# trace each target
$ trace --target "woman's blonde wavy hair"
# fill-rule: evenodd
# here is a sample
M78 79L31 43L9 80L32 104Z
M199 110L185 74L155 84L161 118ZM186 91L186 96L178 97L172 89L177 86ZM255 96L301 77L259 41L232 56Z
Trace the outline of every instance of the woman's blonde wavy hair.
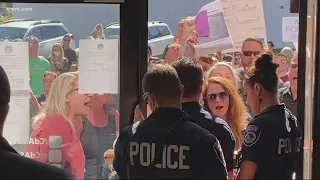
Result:
M216 63L214 66L213 65L210 69L208 73L207 79L208 78L212 77L212 75L215 69L218 67L224 66L230 69L231 73L232 71L233 82L237 90L239 86L239 78L234 68L229 64L225 62L220 62Z
M74 131L75 129L74 125L72 121L68 116L66 109L66 104L65 100L67 95L73 90L74 86L74 84L78 76L78 72L67 72L69 73L64 73L58 76L53 82L50 91L49 95L46 100L46 102L42 107L37 115L33 118L33 122L32 127L35 128L35 127L39 122L43 120L43 118L49 114L53 113L58 114L62 116L68 121Z
M236 140L236 150L240 148L243 139L243 135L242 133L245 129L247 125L248 120L248 116L247 109L243 101L236 88L233 84L231 84L229 80L223 77L210 77L205 83L203 87L203 89L204 109L212 113L208 105L206 98L208 94L207 93L208 89L211 84L217 84L221 85L224 90L229 93L229 107L227 112L226 119L224 119L228 124L229 125Z

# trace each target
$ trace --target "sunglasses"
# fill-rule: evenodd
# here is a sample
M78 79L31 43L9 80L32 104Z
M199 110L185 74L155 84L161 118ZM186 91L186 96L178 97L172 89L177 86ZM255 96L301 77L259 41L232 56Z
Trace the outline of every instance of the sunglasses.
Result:
M219 99L223 101L224 100L228 97L229 97L229 93L227 92L220 92L216 94L214 93L209 94L206 96L206 100L211 101L211 102L216 101L217 97L219 97Z
M148 96L148 95L152 93L153 92L147 92L143 94L142 99L148 104L149 99Z
M293 69L298 67L298 64L294 64L294 63L290 65L290 69L291 67Z
M285 64L287 62L285 60L281 60L277 62L280 64Z
M256 56L260 54L260 51L244 51L242 52L244 56L250 56L252 55Z

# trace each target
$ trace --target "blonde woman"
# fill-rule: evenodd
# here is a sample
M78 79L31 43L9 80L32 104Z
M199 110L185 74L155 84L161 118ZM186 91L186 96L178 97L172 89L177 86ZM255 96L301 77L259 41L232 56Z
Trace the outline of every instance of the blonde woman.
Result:
M218 62L209 70L207 78L210 79L208 78L219 76L223 77L227 79L238 89L239 83L239 79L235 70L231 65L225 62Z
M106 38L104 33L103 30L104 29L102 25L103 24L98 24L95 26L95 30L91 33L90 37L91 36L95 39L104 39Z
M61 44L57 43L53 45L50 53L48 59L50 63L50 65L51 71L55 72L58 76L59 75L63 73L69 71L67 70L68 66L68 58L67 60L64 56L64 52Z
M77 117L88 116L90 99L87 95L78 94L78 75L75 71L74 73L66 73L62 74L55 79L51 87L51 90L47 99L47 103L43 106L38 115L34 117L33 127L33 131L30 137L33 143L28 145L27 150L28 153L37 154L34 159L41 162L51 164L57 164L68 171L76 179L84 179L85 156L79 139L77 135L75 126ZM61 152L61 162L52 152L48 152L53 149L60 150Z
M241 146L243 138L243 132L246 128L248 116L247 109L234 85L228 80L222 77L212 77L206 81L204 86L203 93L204 105L204 109L210 112L223 119L227 122L230 127L235 138L236 142L235 150L238 150Z

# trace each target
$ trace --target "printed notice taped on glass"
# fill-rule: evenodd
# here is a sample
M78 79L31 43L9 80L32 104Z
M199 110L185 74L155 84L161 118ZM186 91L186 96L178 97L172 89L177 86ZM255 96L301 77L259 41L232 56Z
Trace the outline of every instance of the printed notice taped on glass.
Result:
M225 19L224 14L220 0L215 1L210 3L201 8L196 18L196 30L198 34L198 40L199 44L195 46L195 57L203 56L207 56L209 54L232 48L233 48L233 43L231 38L229 32Z
M18 144L27 144L29 140L30 123L29 90L30 89L29 82L29 47L27 42L0 42L0 63L6 72L8 76L10 82L11 90L10 110L5 122L3 132L4 136L8 141L11 145Z
M106 39L96 40L84 39L79 41L79 94L102 94L106 93L111 94L118 94L119 66L119 39Z

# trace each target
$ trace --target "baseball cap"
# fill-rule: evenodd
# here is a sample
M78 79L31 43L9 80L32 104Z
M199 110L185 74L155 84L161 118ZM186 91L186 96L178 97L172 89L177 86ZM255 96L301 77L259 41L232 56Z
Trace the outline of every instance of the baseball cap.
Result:
M0 91L0 105L5 105L9 104L10 100L11 93L10 88L9 80L7 75L2 66L0 64L0 88L1 86Z
M71 38L71 34L67 34L63 36L63 39L69 38L67 39Z

